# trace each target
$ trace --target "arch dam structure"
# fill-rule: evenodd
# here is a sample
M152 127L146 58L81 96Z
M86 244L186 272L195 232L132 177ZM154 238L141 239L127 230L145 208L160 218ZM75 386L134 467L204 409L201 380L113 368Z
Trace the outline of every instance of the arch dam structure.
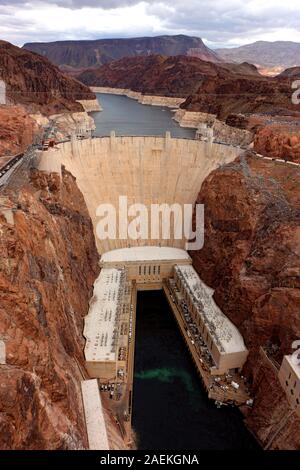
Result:
M98 249L100 254L116 249L149 245L185 248L185 239L175 239L173 233L167 241L162 237L154 240L150 239L125 240L120 238L101 240L97 237L96 230L99 219L97 215L97 209L100 204L111 204L118 210L120 195L127 197L128 206L136 203L145 205L150 213L150 204L178 204L183 208L184 204L194 204L205 178L214 170L220 166L234 160L242 150L238 147L196 140L171 138L168 132L165 137L116 137L113 132L110 137L91 138L82 140L73 139L58 145L55 149L44 152L41 157L39 169L49 171L59 171L60 164L64 165L76 178L79 188L83 194L93 223Z

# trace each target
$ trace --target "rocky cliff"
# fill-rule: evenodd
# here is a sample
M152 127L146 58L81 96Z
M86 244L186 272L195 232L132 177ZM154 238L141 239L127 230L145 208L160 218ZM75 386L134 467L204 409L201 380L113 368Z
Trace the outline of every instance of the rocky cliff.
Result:
M166 36L148 37L121 39L106 39L87 41L59 41L51 43L29 43L24 45L25 49L35 52L46 57L54 63L60 66L64 66L66 70L82 68L96 67L124 57L145 56L153 54L161 54L167 56L184 55L195 56L205 60L215 62L219 60L216 53L207 47L200 38L181 35L175 36Z
M277 163L250 156L245 156L210 173L203 184L196 202L205 204L205 245L201 251L191 253L195 267L205 282L215 289L215 299L224 312L236 325L243 335L250 354L245 370L246 376L252 381L255 400L253 409L247 418L248 425L264 445L273 448L300 448L300 420L293 415L285 423L283 417L289 415L290 410L275 373L268 361L261 362L261 347L272 351L272 364L280 364L284 354L290 354L292 341L300 337L300 276L299 243L300 223L299 200L300 177L297 167L283 163ZM277 438L272 440L276 431Z
M39 55L17 47L5 41L0 41L0 77L6 84L7 96L7 100L15 104L22 104L31 112L38 110L46 114L51 114L68 111L82 111L83 107L76 100L91 100L95 99L95 95L85 86L74 79L63 74L58 67L54 65L45 58Z
M80 382L84 378L83 339L83 318L87 312L94 280L98 274L98 258L91 221L82 196L77 187L74 178L64 170L61 181L57 174L48 175L34 171L31 184L16 191L9 190L1 197L0 216L1 231L0 296L0 335L6 346L6 364L0 365L1 386L0 391L0 449L80 449L88 447L81 399Z
M13 155L24 151L31 143L36 132L38 132L38 127L35 121L31 118L23 107L19 106L12 106L8 107L4 106L0 106L0 158L0 168L3 161L4 161L3 157L7 155Z
M251 114L255 113L268 114L271 118L277 115L289 115L297 112L300 116L300 108L292 103L292 90L290 84L285 80L281 80L276 78L258 77L248 75L219 73L216 77L209 76L205 77L197 91L188 97L182 108L192 111L198 111L216 114L219 119L226 120L232 114Z
M124 59L107 64L97 69L88 70L78 75L78 79L87 85L95 87L104 87L125 88L148 95L160 95L187 98L180 107L189 111L213 114L218 118L224 120L233 113L250 113L289 114L293 112L300 112L297 106L293 104L291 99L292 91L290 84L287 80L262 77L254 66L246 63L240 64L216 64L204 61L194 57L179 56L175 57L167 57L154 55L147 57L139 57Z
M288 68L281 73L278 77L279 78L290 78L294 80L300 79L300 66L296 67Z
M293 125L267 126L256 133L254 141L254 149L259 153L274 158L284 159L295 162L300 163L300 119L294 121Z

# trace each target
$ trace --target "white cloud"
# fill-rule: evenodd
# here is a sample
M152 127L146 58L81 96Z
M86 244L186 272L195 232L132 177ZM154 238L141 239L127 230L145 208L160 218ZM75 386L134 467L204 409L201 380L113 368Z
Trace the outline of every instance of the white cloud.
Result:
M205 0L91 0L0 0L0 37L19 45L30 41L46 41L68 39L90 39L105 37L124 37L161 34L189 34L203 37L209 45L219 46L243 44L257 40L291 40L300 41L300 2L295 0L216 0L209 2Z

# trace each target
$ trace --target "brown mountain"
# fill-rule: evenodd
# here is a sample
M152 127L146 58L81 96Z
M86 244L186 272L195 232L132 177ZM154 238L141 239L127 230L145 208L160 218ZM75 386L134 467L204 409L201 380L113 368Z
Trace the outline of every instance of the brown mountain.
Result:
M0 41L0 78L6 83L7 89L7 96L10 101L15 104L24 104L29 110L34 110L38 109L46 113L51 113L60 112L65 110L76 111L82 111L82 106L75 100L84 99L94 99L95 95L85 86L74 79L63 74L58 67L50 63L49 60L36 54L17 47L5 41Z
M285 78L300 79L300 65L299 67L295 67L289 68L283 71L278 77L281 78Z
M106 64L99 68L88 69L80 73L76 78L89 86L104 86L122 88L127 88L147 94L171 96L186 97L198 90L200 83L207 77L216 77L220 74L226 76L230 74L246 74L256 76L260 76L255 66L248 64L222 64L222 66L211 62L203 61L196 57L177 56L169 57L158 55L143 57L126 58Z
M19 153L25 150L31 143L35 134L38 130L36 123L28 114L22 106L0 106L0 168L8 159L3 155L11 155Z
M291 87L285 80L264 77L260 75L254 66L246 63L240 64L216 64L195 58L182 56L173 57L151 56L136 58L122 59L92 70L88 70L78 75L77 79L90 86L103 86L121 88L128 88L145 94L183 97L188 98L182 107L190 111L197 111L215 114L221 119L225 119L232 113L260 113L283 114L298 111L291 101Z
M293 104L291 98L292 94L290 84L285 80L277 80L273 78L235 75L232 74L227 76L206 77L201 84L197 92L189 96L182 107L190 111L199 111L214 114L220 119L226 120L230 113L254 114L252 113L267 114L270 116L300 114L299 106Z
M126 58L104 65L100 68L87 70L80 74L77 78L88 86L105 86L121 88L129 88L133 90L148 94L171 96L185 97L197 90L200 81L207 75L212 76L218 74L218 67L214 64L210 62L204 62L197 58L184 56L168 57L156 55L142 57Z
M257 42L240 47L217 49L216 52L222 59L228 62L236 62L238 63L246 61L258 65L266 67L274 67L279 66L288 67L292 67L296 65L300 65L300 43L285 41L270 42L264 41L257 41Z
M96 67L112 61L120 59L124 57L145 56L155 54L170 56L181 55L194 56L209 61L216 62L219 60L217 54L206 46L200 38L181 35L175 36L163 36L122 39L106 39L82 41L61 41L49 43L28 43L23 46L26 49L40 54L46 57L54 63L67 69L74 68L83 68Z

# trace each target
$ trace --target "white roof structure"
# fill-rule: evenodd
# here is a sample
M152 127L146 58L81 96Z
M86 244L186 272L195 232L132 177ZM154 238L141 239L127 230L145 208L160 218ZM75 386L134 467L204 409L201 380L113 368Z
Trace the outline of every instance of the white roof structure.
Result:
M294 353L294 355L285 356L289 364L294 371L298 379L300 380L300 359L297 357L300 352L300 347L299 350ZM298 355L297 353L298 351Z
M122 300L122 296L125 282L125 271L121 269L105 269L101 270L100 274L94 285L94 295L91 301L88 315L85 318L84 335L86 339L85 354L86 361L94 361L98 362L109 361L114 361L116 356L117 330L118 315Z
M230 353L245 351L247 351L244 342L243 337L233 323L227 318L216 304L212 296L213 296L214 290L208 287L199 277L192 265L178 265L174 267L189 291L193 300L198 307L198 310L204 321L208 326L211 333L216 339L216 343L220 346L221 352Z
M119 249L110 251L103 254L101 258L101 263L126 262L158 261L178 260L190 260L190 257L186 251L182 249L168 247L150 246L142 246L138 247L135 247Z

